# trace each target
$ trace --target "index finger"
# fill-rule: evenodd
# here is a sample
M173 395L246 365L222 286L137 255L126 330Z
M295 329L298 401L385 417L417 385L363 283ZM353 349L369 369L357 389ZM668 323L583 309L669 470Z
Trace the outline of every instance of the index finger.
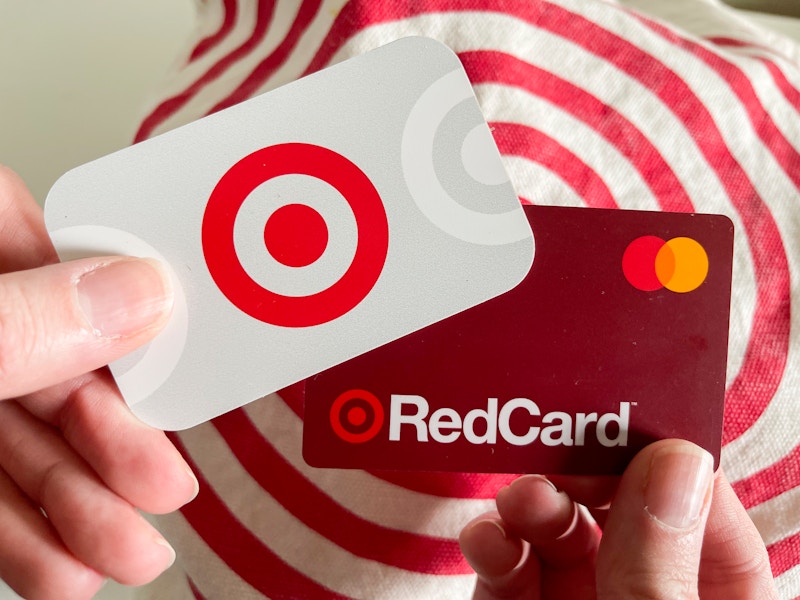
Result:
M591 509L606 508L610 505L619 484L620 476L585 476L563 475L550 475L546 477L560 490L565 492L574 501Z
M45 228L42 210L31 195L24 183L11 169L0 165L0 273L4 273L41 266L59 261Z

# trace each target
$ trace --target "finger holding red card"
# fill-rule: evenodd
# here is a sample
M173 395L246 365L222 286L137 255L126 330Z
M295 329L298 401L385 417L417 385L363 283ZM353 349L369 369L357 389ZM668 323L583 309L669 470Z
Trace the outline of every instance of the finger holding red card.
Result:
M726 216L528 206L524 207L536 240L536 258L525 281L508 293L310 378L306 383L303 454L312 466L329 467L517 473L619 474L637 451L656 439L685 438L707 449L719 464L725 383L732 260L733 228Z

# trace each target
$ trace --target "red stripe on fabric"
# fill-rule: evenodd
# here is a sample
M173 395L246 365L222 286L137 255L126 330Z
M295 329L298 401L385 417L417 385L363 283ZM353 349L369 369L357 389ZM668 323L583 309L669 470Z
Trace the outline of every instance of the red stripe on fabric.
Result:
M519 156L540 164L557 175L571 187L585 202L587 206L594 208L618 208L611 192L601 177L577 156L551 137L530 127L516 123L500 122L492 122L490 126L501 154Z
M773 61L762 56L748 55L750 59L759 61L767 68L774 82L789 103L797 109L800 109L800 91L790 83L781 69ZM753 48L762 52L768 53L778 58L785 60L790 64L794 64L793 60L770 47L746 42L737 39L712 37L706 39L716 45L740 48Z
M273 17L275 4L274 0L269 2L258 2L257 13L253 31L245 42L219 60L204 73L200 78L179 94L164 101L145 118L135 136L135 141L139 142L151 136L157 127L178 111L182 107L204 87L218 78L234 64L253 50L265 37Z
M193 595L196 600L206 600L192 579L192 578L187 576L187 582Z
M240 463L260 486L306 526L345 550L357 556L409 571L440 575L459 575L473 572L461 553L458 542L453 539L437 538L385 527L356 515L337 503L296 470L258 431L242 410L235 410L213 420L213 424L222 436Z
M251 586L266 596L278 600L295 600L300 597L309 600L347 599L306 576L287 564L248 530L230 511L210 486L176 434L170 434L170 439L181 452L196 475L200 484L200 492L194 500L179 510L194 530L228 567Z
M800 111L800 90L791 83L780 68L773 62L765 59L761 59L766 66L772 77L774 82L785 98L796 110Z
M720 36L711 36L703 39L717 46L725 47L746 48L754 48L763 51L774 53L774 52L770 47L754 43L740 39ZM648 21L648 25L652 22Z
M773 47L744 40L733 38L718 36L714 36L703 39L717 46L730 48L749 49L768 54L787 61L791 64L795 62L792 58L782 53ZM748 54L749 58L759 59L764 58Z
M370 470L369 474L374 477L405 489L429 495L447 498L462 499L494 499L498 490L513 481L517 476L506 474L439 473L429 472L410 472ZM279 394L290 409L301 419L303 418L303 384L300 383L281 390Z
M377 2L364 3L356 2L349 2L344 6L335 19L325 38L302 75L306 75L317 71L328 65L336 51L355 33L369 26L405 17L409 17L429 11L427 2L421 1L408 6L403 3Z
M691 212L693 208L691 200L680 181L650 140L632 123L612 107L605 104L596 97L553 73L542 69L513 56L498 51L473 51L458 54L473 84L496 83L517 87L549 101L596 131L630 161L648 185L664 210L679 212Z
M703 38L707 41L715 45L723 46L740 47L749 47L752 45L750 43L740 39L720 36L714 36Z
M726 394L722 445L728 444L749 429L760 417L773 398L783 376L788 354L790 309L790 301L787 290L789 276L787 272L779 281L767 283L762 280L758 281L757 303L750 337L741 368ZM751 234L748 238L753 241L750 246L755 256L756 276L773 267L767 263L776 261L762 255L773 251L781 262L786 258L783 246L779 241L769 240L764 243L759 243L760 236Z
M298 42L300 38L319 11L321 4L321 0L304 0L288 33L276 49L252 71L242 84L235 89L230 95L213 107L211 113L221 110L245 100L254 94L285 61Z
M750 245L757 281L757 300L752 329L742 366L726 395L726 410L722 444L728 443L741 435L761 416L774 395L783 376L788 356L790 329L790 278L788 262L779 231L771 213L725 144L708 111L685 83L662 65L643 55L641 65L621 65L655 90L686 124L701 123L702 135L697 135L697 127L690 127L701 150L715 169L744 225ZM778 130L760 105L750 82L738 69L699 46L681 38L660 24L641 18L645 23L666 39L691 51L725 78L747 111L754 126L782 167L800 186L800 170L796 169L800 156ZM664 89L665 84L681 95L682 102L672 98ZM658 84L652 77L662 77L666 80ZM648 68L652 70L641 73L641 68Z
M305 386L304 382L298 382L279 391L278 394L289 408L302 420L304 412L304 394Z
M778 576L792 568L798 564L798 557L800 557L800 532L793 535L767 547L767 549L774 578Z
M200 58L222 42L227 36L233 28L236 21L238 11L237 0L224 0L223 5L223 11L224 15L223 20L218 30L214 33L200 41L195 47L190 55L189 62L194 61Z
M796 187L800 187L800 169L796 168L800 161L800 154L777 127L769 114L764 108L749 78L738 66L719 55L698 44L688 42L660 24L653 23L650 27L673 44L687 50L710 67L729 84L730 88L738 98L750 117L751 124L783 170L792 180Z
M787 455L775 463L746 479L735 482L731 485L746 509L762 503L800 485L800 444Z

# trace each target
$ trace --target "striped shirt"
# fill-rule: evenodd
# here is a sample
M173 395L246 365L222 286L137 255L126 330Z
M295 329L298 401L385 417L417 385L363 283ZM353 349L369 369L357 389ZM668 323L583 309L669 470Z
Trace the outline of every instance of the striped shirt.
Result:
M794 45L749 25L710 0L631 1L651 16L602 0L197 0L198 20L192 41L142 122L136 140L148 138L404 36L419 35L436 38L453 49L465 67L520 199L523 203L727 214L737 230L722 465L764 539L782 599L800 598L800 333L797 328L800 262L800 53ZM494 494L513 476L320 470L307 467L301 455L303 411L301 386L295 386L172 437L202 481L197 500L160 522L179 554L175 569L141 594L155 598L469 598L475 577L459 551L456 536L469 519L493 508Z

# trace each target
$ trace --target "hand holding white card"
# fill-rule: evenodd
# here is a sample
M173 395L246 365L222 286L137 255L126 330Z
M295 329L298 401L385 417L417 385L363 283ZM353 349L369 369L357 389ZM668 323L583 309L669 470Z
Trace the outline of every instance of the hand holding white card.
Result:
M160 258L170 266L177 294L176 312L166 330L148 346L111 366L124 397L140 419L165 430L193 426L510 290L526 276L533 259L533 237L458 58L442 44L423 38L406 38L239 105L70 171L51 190L45 206L46 224L63 259L90 254L127 254Z

